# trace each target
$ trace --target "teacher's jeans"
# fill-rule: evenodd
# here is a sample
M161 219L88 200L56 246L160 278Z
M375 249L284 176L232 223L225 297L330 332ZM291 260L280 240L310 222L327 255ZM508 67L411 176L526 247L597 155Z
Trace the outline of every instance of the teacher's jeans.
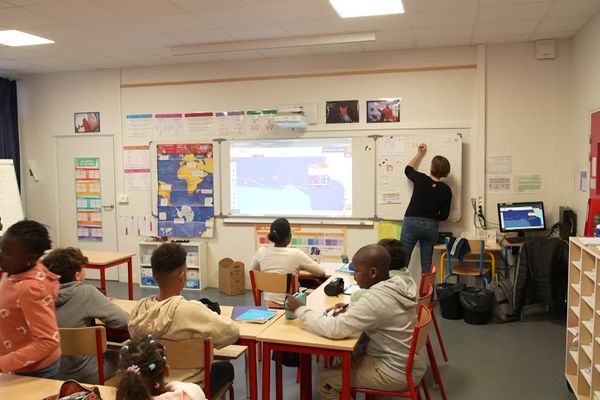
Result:
M418 241L420 248L421 269L422 273L430 272L432 262L433 248L438 238L438 221L432 219L419 217L409 217L405 216L402 226L401 237L402 246L406 257L406 264L408 265L414 248Z

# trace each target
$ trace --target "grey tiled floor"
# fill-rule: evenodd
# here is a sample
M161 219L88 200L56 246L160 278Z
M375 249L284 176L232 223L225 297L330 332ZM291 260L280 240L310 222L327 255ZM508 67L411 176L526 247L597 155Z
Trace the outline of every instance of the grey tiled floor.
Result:
M552 319L543 309L533 306L527 309L526 321L499 325L495 324L476 326L459 321L446 320L438 316L449 359L448 365L438 361L446 390L449 399L471 400L544 399L571 399L575 398L567 391L564 374L565 340L565 328L564 321ZM247 291L241 296L228 296L220 293L217 289L211 288L199 292L184 291L185 298L194 299L205 297L224 305L249 305L253 303L251 292ZM284 368L284 399L289 400L299 399L299 388L295 381L295 370L291 368ZM236 372L235 393L238 400L245 398L245 368L243 360L237 360L235 364ZM127 298L127 287L125 283L108 282L108 294L114 297ZM134 294L137 299L157 292L153 289L140 289L136 284ZM433 387L432 394L433 399L440 399L439 392ZM432 337L433 347L439 352L436 339ZM99 285L94 280L88 283ZM313 364L315 370L321 367ZM274 389L274 380L270 388ZM440 353L437 360L442 360ZM318 398L315 390L314 399Z

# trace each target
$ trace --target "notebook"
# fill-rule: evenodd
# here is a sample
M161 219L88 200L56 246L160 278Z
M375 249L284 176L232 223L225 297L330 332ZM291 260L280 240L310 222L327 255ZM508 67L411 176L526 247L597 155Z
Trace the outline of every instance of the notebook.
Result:
M265 307L238 306L235 306L232 312L232 319L238 321L245 322L264 323L277 314L277 312L269 310Z

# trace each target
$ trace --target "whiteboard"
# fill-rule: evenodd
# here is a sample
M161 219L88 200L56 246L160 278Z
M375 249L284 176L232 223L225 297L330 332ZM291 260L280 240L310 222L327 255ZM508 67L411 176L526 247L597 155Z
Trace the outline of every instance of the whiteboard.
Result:
M437 155L442 155L449 160L451 167L451 173L442 181L450 185L453 197L448 221L459 221L461 217L462 203L462 138L460 133L440 133L442 134L395 136L383 136L377 140L376 165L377 188L376 199L376 210L378 218L398 220L403 219L412 194L412 183L404 173L404 168L416 153L418 145L422 143L427 144L427 152L417 168L418 171L428 174L432 158Z
M24 215L14 166L12 159L0 159L0 216L4 230L20 220L24 219Z

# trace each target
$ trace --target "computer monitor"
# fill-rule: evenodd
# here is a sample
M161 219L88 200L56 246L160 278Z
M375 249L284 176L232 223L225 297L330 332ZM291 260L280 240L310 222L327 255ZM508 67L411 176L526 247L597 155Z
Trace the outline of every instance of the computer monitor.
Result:
M545 230L546 227L543 202L537 201L535 202L498 203L498 208L499 223L501 232L514 232L523 233L529 231L536 231Z

